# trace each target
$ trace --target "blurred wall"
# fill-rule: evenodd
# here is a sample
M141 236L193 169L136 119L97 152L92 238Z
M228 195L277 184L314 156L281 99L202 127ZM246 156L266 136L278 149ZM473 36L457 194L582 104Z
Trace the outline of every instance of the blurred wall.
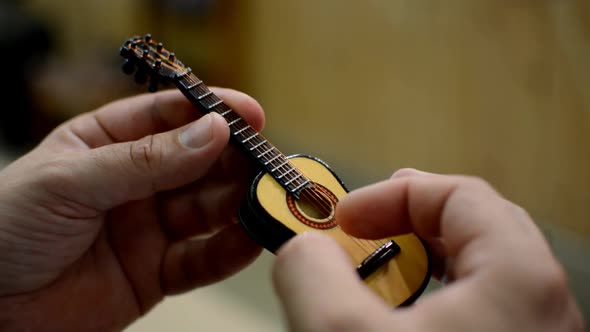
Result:
M234 76L225 63L233 60L228 37L236 28L230 22L237 22L232 17L234 0L194 0L190 1L142 0L123 0L81 1L75 2L63 0L48 1L32 0L20 5L30 13L42 19L52 34L55 46L43 67L31 79L37 99L43 112L50 113L63 120L72 116L95 108L113 99L148 91L146 87L136 85L133 80L122 75L120 68L123 62L118 51L125 40L133 36L151 33L155 40L163 42L166 47L177 53L182 61L210 83L217 85L233 85Z
M268 118L266 134L287 153L306 153L316 155L330 163L351 188L386 178L399 167L414 167L440 173L466 173L484 177L510 199L524 206L540 223L558 225L590 237L590 103L590 3L586 0L452 0L448 1L416 0L317 1L227 0L162 1L116 0L71 2L63 0L48 2L33 0L24 5L29 11L43 17L54 32L55 54L44 71L33 77L35 99L43 110L64 118L89 110L114 98L146 91L121 75L118 48L131 35L149 32L178 53L179 57L210 85L229 85L253 94L265 107Z
M555 224L590 237L590 32L590 3L586 0L571 1L531 0L508 1L488 0L477 1L465 0L440 1L419 0L315 1L309 0L287 1L253 0L240 3L241 33L244 58L237 58L242 69L242 87L259 99L268 113L266 135L287 153L307 153L319 156L334 167L352 188L385 178L400 167L414 167L434 172L471 174L484 177L510 199L524 206L539 223Z

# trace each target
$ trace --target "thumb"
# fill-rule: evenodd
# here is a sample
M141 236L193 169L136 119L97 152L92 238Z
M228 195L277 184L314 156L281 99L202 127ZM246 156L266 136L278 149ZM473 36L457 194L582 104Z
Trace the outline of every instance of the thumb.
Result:
M378 321L381 325L387 318L390 312L390 308L368 288L358 276L352 261L344 250L331 238L320 233L308 232L295 237L279 250L273 272L273 279L276 291L285 311L291 330L296 331L340 331L371 330Z
M105 210L129 201L145 198L157 192L174 188L187 184L202 177L222 152L229 139L229 130L226 122L219 114L211 113L188 125L171 131L148 136L136 141L108 145L76 155L73 159L66 160L68 174L65 183L61 190L66 190L65 195L101 210Z

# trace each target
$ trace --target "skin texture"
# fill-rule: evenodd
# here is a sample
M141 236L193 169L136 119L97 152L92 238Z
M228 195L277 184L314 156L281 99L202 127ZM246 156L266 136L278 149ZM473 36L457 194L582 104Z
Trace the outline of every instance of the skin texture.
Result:
M248 238L237 223L235 213L246 190L250 169L239 153L228 146L229 131L225 120L216 114L202 116L178 91L166 91L117 101L92 112L83 114L59 126L36 148L0 172L0 331L119 331L147 312L167 295L186 291L222 280L243 268L259 255L261 248ZM259 104L244 94L229 89L212 89L258 131L264 126L264 115Z
M581 314L570 292L564 271L553 255L541 232L523 209L505 199L483 180L462 176L450 176L430 174L411 169L404 169L395 173L391 179L351 192L339 202L336 213L338 222L346 232L359 237L373 239L414 231L426 241L433 254L435 275L450 281L446 287L422 297L413 306L393 310L384 303L359 280L347 256L332 239L317 233L308 233L293 239L280 249L274 271L274 283L292 331L579 331L584 331L584 325Z
M239 153L227 145L229 134L225 121L216 114L202 117L178 91L167 91L118 101L68 121L51 133L39 146L0 172L0 331L119 331L144 314L165 297L224 279L250 263L261 251L236 224L235 212L245 192L250 169ZM414 231L427 242L434 256L435 275L451 281L447 287L421 298L414 306L393 311L368 289L358 277L345 252L332 240L317 233L302 234L289 241L279 252L273 272L275 286L292 331L583 331L583 321L568 287L567 278L535 224L521 208L508 201L482 180L460 176L443 176L407 169L396 172L391 179L354 191L342 199L335 214L344 231L363 238L378 238ZM258 103L242 93L225 89L213 90L258 131L264 126L264 115Z

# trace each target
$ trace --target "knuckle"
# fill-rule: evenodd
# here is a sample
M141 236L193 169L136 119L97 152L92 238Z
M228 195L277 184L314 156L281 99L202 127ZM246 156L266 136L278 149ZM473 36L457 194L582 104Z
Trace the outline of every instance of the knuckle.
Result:
M482 178L475 176L463 176L463 181L465 185L479 190L491 191L495 191L493 187L492 187L490 183Z
M134 166L141 171L151 172L152 170L159 169L163 160L162 155L162 148L158 144L158 142L153 135L149 135L135 142L131 143L129 150L129 158L133 165Z
M543 312L549 314L557 311L553 309L561 309L567 306L570 299L569 283L566 271L559 263L553 261L550 263L542 264L541 269L536 271L536 277L528 281L532 291L537 296L533 296L534 306L538 312Z
M529 213L524 208L517 204L508 200L504 200L505 202L507 211L518 219L521 220L532 220L532 219Z
M551 264L546 268L546 272L544 274L541 278L541 289L545 294L547 299L558 299L567 298L569 294L569 290L568 279L567 274L564 268L560 264L556 263Z
M72 162L66 156L58 156L45 161L39 164L36 170L37 179L42 187L53 188L65 187L73 181L71 175Z
M507 206L508 209L513 213L520 216L528 216L528 213L524 208L517 204L511 201L507 200L505 200L505 202Z
M417 170L413 168L402 168L400 169L399 169L392 174L391 178L399 178L414 175L417 173Z

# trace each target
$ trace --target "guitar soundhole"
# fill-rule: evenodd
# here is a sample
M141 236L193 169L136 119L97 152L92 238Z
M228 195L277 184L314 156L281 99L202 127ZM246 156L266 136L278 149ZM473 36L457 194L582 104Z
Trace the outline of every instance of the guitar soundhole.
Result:
M287 195L287 204L292 214L302 223L313 228L320 229L329 229L336 226L335 219L335 208L337 201L336 196L326 188L314 182L314 185L301 191L299 199L295 199L294 195Z

